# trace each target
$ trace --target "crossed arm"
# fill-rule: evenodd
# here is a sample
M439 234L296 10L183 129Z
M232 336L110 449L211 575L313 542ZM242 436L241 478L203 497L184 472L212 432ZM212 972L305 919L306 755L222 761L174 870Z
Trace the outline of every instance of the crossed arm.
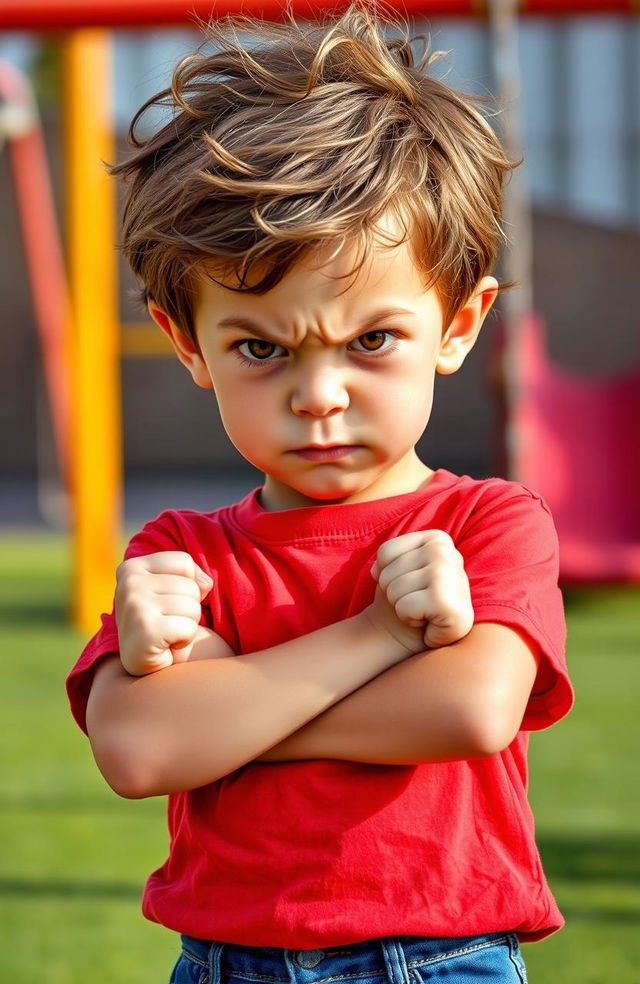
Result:
M280 761L294 759L332 758L375 764L406 764L463 759L494 754L506 748L515 737L520 727L537 672L538 657L524 636L505 626L492 623L481 623L474 626L468 636L453 645L419 653L388 670L318 716L296 732L260 756L261 761Z
M152 558L140 558L126 569L120 603L121 654L105 660L96 672L87 710L87 725L96 760L107 781L122 795L135 798L195 788L210 782L255 759L270 761L327 757L383 764L433 761L490 755L507 746L518 731L536 672L536 657L523 637L502 625L480 624L463 630L469 607L453 607L443 620L444 598L465 596L459 568L430 563L428 581L438 584L437 616L424 628L424 573L416 580L416 563L403 561L392 553L381 566L374 603L360 615L259 653L228 658L229 648L211 631L197 627L185 646L185 626L176 624L152 648L148 643L159 622L170 617L159 613L153 628L139 623L138 615L151 609L148 584L172 589L157 597L180 621L196 615L196 607L174 597L178 574L165 575L143 568ZM426 630L436 632L444 642L425 650ZM132 572L145 590L138 599L128 577ZM164 554L151 564L166 564L173 555ZM196 584L200 575L192 569L186 579ZM198 601L206 586L201 584L192 601ZM458 641L447 644L447 634Z

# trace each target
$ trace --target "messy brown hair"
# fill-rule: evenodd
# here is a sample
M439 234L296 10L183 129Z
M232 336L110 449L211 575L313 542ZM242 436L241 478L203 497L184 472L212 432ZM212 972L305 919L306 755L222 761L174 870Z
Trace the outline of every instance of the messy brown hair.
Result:
M143 286L145 300L152 299L196 343L194 321L198 278L205 273L229 289L261 294L276 286L293 265L314 250L330 248L333 258L348 241L360 244L354 275L366 261L379 218L389 210L398 218L404 237L388 245L410 240L426 286L437 285L447 322L470 297L480 278L492 270L502 234L500 224L503 183L512 166L475 98L459 94L430 74L434 59L425 36L411 37L406 22L367 0L355 0L344 13L323 14L320 21L296 22L288 7L282 24L244 16L229 16L209 24L205 44L177 64L171 86L147 101L135 115L128 133L137 153L110 170L129 179L123 222L123 251ZM171 119L150 137L138 135L140 121L152 106L171 110ZM421 56L414 57L414 44L422 45Z

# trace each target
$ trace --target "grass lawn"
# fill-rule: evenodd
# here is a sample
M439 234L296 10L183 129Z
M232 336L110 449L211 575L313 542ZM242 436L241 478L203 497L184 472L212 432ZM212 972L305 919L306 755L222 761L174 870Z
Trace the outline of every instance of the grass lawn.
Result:
M93 762L87 743L70 718L63 689L64 679L83 642L67 625L65 607L67 576L64 542L57 536L6 537L0 550L0 646L3 654L1 692L4 747L0 761L0 924L3 928L2 979L13 984L151 984L166 982L177 951L173 935L142 918L138 902L146 874L164 860L167 843L163 801L121 801L106 787ZM640 593L630 588L573 592L566 596L570 638L569 659L579 702L571 716L558 726L531 739L531 797L538 822L538 838L548 875L567 920L567 928L545 942L524 948L531 984L638 984L640 977L640 787L636 774L640 751L637 704L640 687Z

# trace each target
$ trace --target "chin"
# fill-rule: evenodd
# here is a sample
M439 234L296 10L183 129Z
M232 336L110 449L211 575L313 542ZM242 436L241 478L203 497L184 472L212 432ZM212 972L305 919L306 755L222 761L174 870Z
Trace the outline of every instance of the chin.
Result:
M321 491L302 492L302 494L315 501L329 505L334 504L339 504L366 497L368 489L367 487L346 490L342 489L336 489Z
M355 493L340 491L332 491L302 490L294 490L302 497L320 503L330 504L339 503L352 496Z
M288 495L293 499L301 500L301 504L307 503L311 505L315 504L320 505L326 505L339 504L350 498L357 493L341 490L330 489L324 490L300 488L289 486L289 491Z

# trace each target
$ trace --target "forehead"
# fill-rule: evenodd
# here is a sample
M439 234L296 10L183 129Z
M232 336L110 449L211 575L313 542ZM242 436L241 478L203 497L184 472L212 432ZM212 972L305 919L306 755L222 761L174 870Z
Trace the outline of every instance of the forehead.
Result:
M262 295L235 291L223 286L225 279L219 272L210 271L222 284L212 280L205 269L200 277L196 318L199 327L244 320L290 339L316 334L326 340L335 340L347 331L368 330L368 325L380 311L403 313L408 317L418 312L429 292L425 287L425 272L416 264L411 242L392 245L372 240L369 245L368 255L360 270L353 272L362 257L357 243L349 242L332 258L330 249L314 252L291 268L278 284ZM257 277L265 271L256 270Z

